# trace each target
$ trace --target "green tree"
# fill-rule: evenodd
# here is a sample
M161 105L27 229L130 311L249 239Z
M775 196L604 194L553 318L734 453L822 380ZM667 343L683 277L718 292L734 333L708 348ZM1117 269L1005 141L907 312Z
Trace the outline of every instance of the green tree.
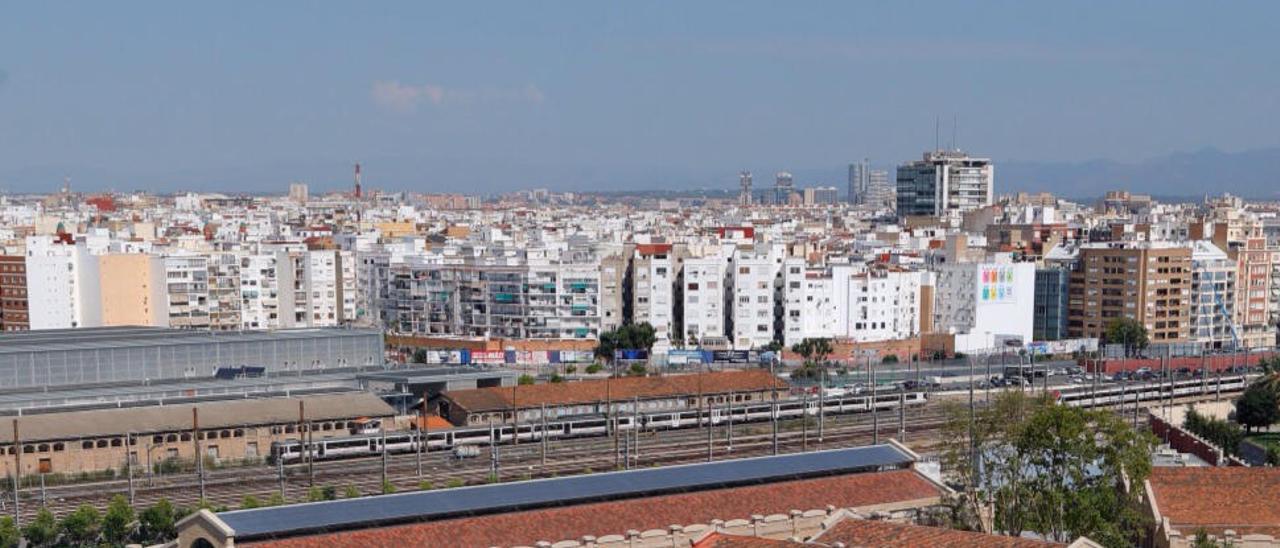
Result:
M1234 418L1250 432L1254 429L1267 427L1280 420L1280 402L1277 397L1277 393L1268 387L1261 384L1253 384L1235 401L1236 413Z
M58 532L58 524L56 519L52 513L46 508L41 508L37 513L36 517L24 527L22 532L23 536L31 546L40 547L53 546L57 540Z
M1133 318L1116 318L1107 324L1104 334L1104 341L1109 344L1120 344L1124 347L1126 357L1139 350L1146 348L1148 344L1148 335L1145 326Z
M162 543L177 537L175 524L178 518L177 513L171 503L166 498L162 498L153 505L140 513L138 520L139 524L138 533L136 539L141 543L145 545Z
M136 526L135 521L135 513L128 501L123 495L115 495L111 500L103 517L101 526L103 541L112 545L124 545L132 538Z
M1135 542L1143 529L1143 517L1138 510L1137 489L1126 492L1117 487L1125 483L1140 484L1150 473L1149 451L1156 442L1149 434L1135 430L1113 413L1056 405L1049 399L1014 391L998 394L991 405L975 412L971 428L969 407L959 404L948 404L943 436L943 466L952 471L960 484L959 514L975 529L979 524L975 518L991 508L996 531L1015 536L1032 531L1050 540L1066 543L1082 535L1108 546L1128 546Z
M527 374L523 374L518 377L518 385L531 385L535 384L536 380L532 375Z
M830 339L824 338L805 338L800 342L793 345L791 350L804 358L806 365L824 363L833 350Z
M348 485L344 488L344 492L343 496L348 499L361 497L360 491L353 485Z
M647 373L647 369L644 364L638 363L632 363L629 369L629 374L633 376L643 376Z
M90 546L95 545L99 537L101 526L101 517L97 509L91 505L84 504L65 516L59 524L60 537L59 544L67 546Z
M554 374L549 378L549 382L556 384L565 382L565 378L558 374Z
M262 502L255 496L251 494L243 496L241 504L241 509L249 509L258 508L262 506Z
M614 330L604 332L600 334L594 353L596 357L606 361L612 361L615 350L636 349L648 351L656 341L656 331L649 323L643 322L638 324L626 324Z
M419 348L413 351L412 358L412 363L423 364L427 362L428 353L425 349Z
M1189 409L1184 419L1183 426L1187 430L1222 449L1226 455L1237 455L1239 446L1245 435L1243 429L1237 424L1219 419L1203 416L1193 409Z
M0 547L7 548L14 548L18 546L21 540L21 534L12 517L3 515L0 519Z
M272 493L265 503L266 506L280 506L286 504L283 495L277 491Z

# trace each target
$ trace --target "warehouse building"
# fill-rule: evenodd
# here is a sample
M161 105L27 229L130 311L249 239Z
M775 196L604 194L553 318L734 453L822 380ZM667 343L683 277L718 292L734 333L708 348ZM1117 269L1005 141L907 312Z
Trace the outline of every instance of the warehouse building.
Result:
M382 366L383 362L383 339L380 331L369 329L325 329L317 328L213 333L150 327L108 327L0 333L0 389L67 386L207 378L238 371L253 374L304 373L336 369Z
M346 436L360 419L391 417L395 412L376 395L356 392L289 398L255 399L192 404L52 413L6 418L4 428L0 428L0 475L12 476L14 470L21 470L21 475L89 473L135 466L141 473L166 460L192 461L198 444L200 453L216 462L254 461L268 456L272 442L295 438L310 430L316 439Z
M521 422L541 420L544 410L549 421L560 417L612 413L623 413L694 409L704 406L718 406L767 401L779 394L786 395L789 386L765 369L651 377L627 377L564 383L554 383L520 386L483 388L445 392L435 404L437 413L455 425L464 426L510 423L514 417Z

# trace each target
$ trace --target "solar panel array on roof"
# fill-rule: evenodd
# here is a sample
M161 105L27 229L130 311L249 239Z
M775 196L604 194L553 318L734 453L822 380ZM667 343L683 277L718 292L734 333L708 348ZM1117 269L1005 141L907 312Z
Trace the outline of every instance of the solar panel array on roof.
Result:
M456 517L533 509L555 505L574 504L685 492L906 467L914 461L912 456L892 444L725 461L451 489L224 512L217 517L233 530L238 541L252 540Z

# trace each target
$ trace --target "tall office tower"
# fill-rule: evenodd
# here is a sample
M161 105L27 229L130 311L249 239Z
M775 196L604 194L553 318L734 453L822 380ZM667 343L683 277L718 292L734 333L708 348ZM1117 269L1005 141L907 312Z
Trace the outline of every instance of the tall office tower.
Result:
M359 163L356 163L354 167L354 198L361 198L362 196L361 168Z
M776 174L773 203L777 205L786 205L790 202L790 197L793 191L793 177L791 173L783 171Z
M853 163L848 165L848 203L855 204L860 204L867 203L867 197L869 189L869 183L870 169L869 160L865 159L858 163Z
M897 169L896 185L897 189L897 212L900 217L911 216L939 216L962 213L993 204L993 166L989 158L974 158L959 150L939 150L924 153L923 159L900 165Z
M895 187L890 181L888 172L884 170L873 170L869 172L867 186L867 197L864 202L872 205L877 208L882 207L886 207L892 209L896 207L896 192Z
M750 205L752 202L752 175L750 171L743 171L739 173L740 184L739 205Z
M309 187L304 183L297 182L289 184L289 196L290 200L300 203L305 203L309 198Z

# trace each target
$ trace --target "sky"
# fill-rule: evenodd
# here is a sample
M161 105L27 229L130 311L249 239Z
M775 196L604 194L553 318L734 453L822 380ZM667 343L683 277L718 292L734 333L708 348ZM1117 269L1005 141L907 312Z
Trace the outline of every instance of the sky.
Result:
M740 168L764 172L834 168L864 157L884 167L915 158L935 145L935 120L942 120L941 144L956 146L1001 162L1132 161L1209 147L1235 152L1280 146L1280 69L1280 2L1135 1L1131 2L758 2L736 0L717 2L242 2L35 2L8 4L0 18L0 191L53 190L69 175L76 189L284 191L292 179L323 189L348 185L352 163L361 161L367 186L428 192L485 192L538 187L571 190L635 188L734 187Z

